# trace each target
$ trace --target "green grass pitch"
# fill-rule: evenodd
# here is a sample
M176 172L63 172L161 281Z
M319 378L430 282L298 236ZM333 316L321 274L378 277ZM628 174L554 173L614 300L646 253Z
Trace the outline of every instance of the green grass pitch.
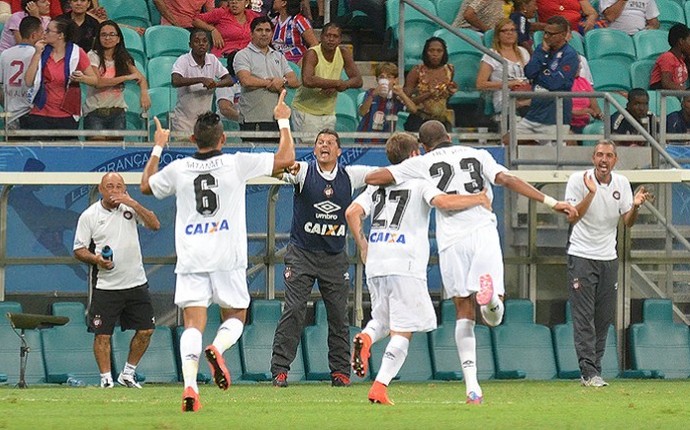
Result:
M0 429L219 429L348 429L353 430L376 429L668 429L687 429L690 424L690 381L638 380L612 380L608 388L582 388L577 381L485 381L482 385L485 397L484 405L465 405L464 385L460 382L392 383L388 390L394 406L372 405L367 400L368 384L361 383L345 388L334 388L325 383L295 383L284 389L274 388L269 383L233 385L225 392L212 385L200 386L202 409L196 413L181 413L182 385L147 385L141 390L118 387L106 391L97 387L75 388L39 384L22 390L7 386L0 388Z

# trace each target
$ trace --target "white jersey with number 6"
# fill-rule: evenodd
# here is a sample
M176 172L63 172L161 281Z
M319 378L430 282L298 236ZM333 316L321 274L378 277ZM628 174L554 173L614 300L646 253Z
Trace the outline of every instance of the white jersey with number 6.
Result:
M421 156L410 158L397 165L387 167L398 184L410 179L419 178L430 180L442 191L449 194L469 195L478 193L486 187L488 200L493 201L493 193L491 187L495 182L496 175L501 172L508 171L505 167L496 162L488 151L461 146L443 146ZM440 252L460 240L465 236L483 226L490 225L496 226L496 218L494 213L481 206L476 206L462 211L436 211L437 236L438 248Z
M196 273L233 270L247 267L247 246L245 196L246 182L253 177L272 174L274 156L272 153L252 154L245 153L223 154L214 151L209 158L198 155L175 160L160 171L150 177L149 181L152 192L156 198L161 199L172 195L176 196L175 244L177 255L176 273Z
M366 265L367 278L395 275L408 276L426 281L427 267L429 256L428 226L432 199L443 193L430 182L423 180L412 180L386 187L370 186L354 201L364 209L366 216L371 215L371 227L367 238L369 244Z

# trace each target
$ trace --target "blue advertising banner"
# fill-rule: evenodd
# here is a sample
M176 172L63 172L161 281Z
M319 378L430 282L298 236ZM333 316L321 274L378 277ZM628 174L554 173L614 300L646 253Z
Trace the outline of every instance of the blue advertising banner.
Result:
M51 186L14 186L10 192L7 228L7 256L13 258L71 256L74 232L79 215L99 196L94 186ZM0 171L19 172L103 172L116 171L120 172L143 171L151 150L138 148L104 147L0 147ZM6 293L58 292L86 293L87 266L76 261L70 265L7 265L6 280ZM174 257L174 230L175 206L174 199L159 201L150 196L142 196L137 186L129 185L128 191L135 199L156 213L161 222L161 229L156 232L140 229L142 252L145 257ZM268 186L249 186L247 190L247 232L262 233L267 231L267 216ZM382 166L389 164L383 148L344 147L339 161L345 165L352 164ZM173 265L146 266L151 292L169 292L174 288ZM292 214L292 187L286 186L280 190L276 216L276 233L289 233ZM266 270L250 271L248 278L251 292L259 292L265 289ZM172 161L193 154L193 148L172 148L165 151L162 157L163 167ZM503 195L501 187L495 190L494 210L499 220L499 231L503 232ZM249 255L265 252L265 243L262 241L249 241ZM314 156L311 148L301 148L296 152L299 160L310 161ZM440 287L438 270L431 270L429 280L430 288L437 291ZM499 162L503 162L504 150L501 146L488 149ZM276 267L276 290L282 290L282 267ZM262 152L265 148L225 148L229 152L241 151ZM285 246L287 241L278 241L277 248Z

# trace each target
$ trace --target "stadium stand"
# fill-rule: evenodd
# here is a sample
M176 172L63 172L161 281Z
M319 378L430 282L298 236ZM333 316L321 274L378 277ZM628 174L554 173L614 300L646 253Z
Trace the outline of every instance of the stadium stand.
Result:
M173 56L158 56L149 59L147 66L147 73L149 88L151 89L159 87L171 87L171 76L172 68L177 58Z
M9 384L15 384L19 381L20 365L20 352L21 342L19 337L12 328L10 324L0 323L0 376L0 382L6 382ZM30 350L28 355L25 376L25 381L28 385L44 383L46 382L43 357L41 353L42 345L41 337L38 330L25 330L25 339ZM3 312L1 319L6 320ZM87 334L83 331L81 335L85 336ZM16 312L12 310L9 312Z
M160 25L161 21L161 16L153 0L146 0L149 13L149 19L151 23L151 25Z
M492 338L494 350L496 370L496 378L501 379L554 379L557 375L557 370L550 328L534 323L534 307L531 301L527 299L513 299L505 301L505 316L502 324L492 329Z
M600 58L589 61L589 65L594 81L594 89L597 91L629 91L631 88L631 79L629 69L630 65L624 63L612 58Z
M336 131L341 132L353 132L357 130L358 121L357 106L351 97L347 94L341 94L338 94L336 102Z
M125 46L130 54L134 58L135 62L138 62L142 65L146 65L147 58L146 55L143 38L134 30L130 28L126 27L120 27L123 34L124 42ZM145 72L145 69L139 69L143 72Z
M452 24L462 4L462 1L456 0L434 0L437 16L447 23Z
M673 322L672 301L667 299L646 299L643 304L643 323L632 324L629 329L629 338L631 365L632 369L652 370L658 377L669 378L690 378L690 330L686 324L678 324Z
M659 91L648 91L649 97L649 110L657 116L661 115L661 96ZM672 112L677 111L681 109L681 104L680 100L676 97L665 97L664 99L666 102L666 115Z
M387 29L392 44L397 40L399 15L399 2L395 1L386 1L386 15ZM435 23L410 6L405 4L404 18L405 26L413 22L419 22L415 25L423 26L426 25L428 35L432 34L438 27ZM415 4L429 11L432 15L436 15L436 7L432 0L417 0Z

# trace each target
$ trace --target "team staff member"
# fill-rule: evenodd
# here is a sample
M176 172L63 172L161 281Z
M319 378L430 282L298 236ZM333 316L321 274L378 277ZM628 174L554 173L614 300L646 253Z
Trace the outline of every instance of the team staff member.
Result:
M101 374L101 388L113 388L111 369L111 347L110 340L115 326L119 319L122 330L132 329L137 330L131 342L127 362L117 381L122 385L132 388L142 388L135 378L135 368L148 347L155 325L152 305L142 259L137 228L137 222L154 231L161 227L157 216L128 195L122 176L114 171L104 175L99 186L102 198L84 211L78 221L74 242L74 254L77 259L93 266L92 275L93 292L88 315L89 331L94 332L94 355ZM112 249L112 259L105 259L101 253L106 245Z
M284 174L284 181L296 185L293 200L293 217L290 238L285 259L284 279L286 285L284 310L275 332L271 365L274 386L287 387L287 374L295 358L304 324L307 301L316 280L327 310L329 331L328 338L329 362L332 386L346 386L350 384L350 357L347 303L349 292L349 265L345 249L346 224L345 211L352 201L352 192L364 186L364 176L372 168L363 166L342 166L337 162L341 152L340 138L334 130L324 129L316 137L314 149L315 161L297 163L294 174Z
M614 322L617 293L618 262L616 250L617 223L621 217L626 227L632 227L637 218L640 206L654 197L641 186L634 196L628 178L613 172L617 159L616 146L612 141L602 140L595 146L592 158L594 168L571 175L566 186L565 200L576 207L579 215L573 219L567 248L568 262L569 299L572 307L575 346L581 373L581 383L585 386L601 387L608 385L601 376L601 360L604 354L609 325Z
M158 200L170 196L176 197L175 245L177 254L175 304L182 309L185 329L180 339L180 349L184 388L182 402L182 412L197 412L201 407L197 383L198 363L202 350L202 336L207 320L207 307L213 302L220 304L223 321L212 344L205 348L204 353L212 371L215 383L225 391L232 382L222 354L237 342L242 333L250 300L246 279L247 251L245 194L246 182L251 178L275 174L294 164L295 158L294 146L289 126L290 109L284 102L286 92L283 90L273 111L280 129L280 142L276 153L243 153L225 154L221 152L225 137L219 116L211 112L204 113L197 118L192 139L199 150L192 156L174 161L159 172L158 167L161 154L170 132L161 128L158 119L154 118L156 123L155 144L142 176L141 189L144 194L153 194Z

